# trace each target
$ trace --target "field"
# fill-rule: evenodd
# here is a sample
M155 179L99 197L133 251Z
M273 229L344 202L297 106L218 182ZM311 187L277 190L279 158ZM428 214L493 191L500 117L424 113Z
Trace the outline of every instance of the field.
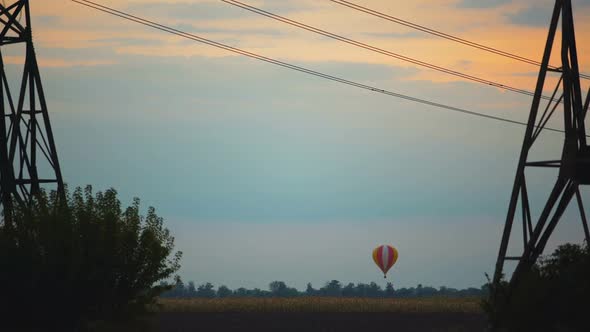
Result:
M268 312L287 313L293 312L320 313L324 312L343 313L378 313L473 313L477 314L481 313L480 300L476 298L442 298L394 299L350 298L311 297L300 297L298 298L241 298L207 299L196 298L192 299L160 299L160 312L182 312L203 313L214 312L218 313L227 312L262 313Z
M435 332L474 332L485 331L486 320L479 306L479 299L472 298L464 299L431 298L419 299L381 299L304 297L302 298L248 298L206 299L161 299L154 315L141 323L117 329L111 328L99 329L95 331L133 331L166 332L221 331L357 331L388 330L399 332Z

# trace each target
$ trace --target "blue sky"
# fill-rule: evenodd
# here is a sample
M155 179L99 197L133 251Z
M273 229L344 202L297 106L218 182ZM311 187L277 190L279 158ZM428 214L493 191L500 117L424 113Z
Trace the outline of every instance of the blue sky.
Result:
M90 184L99 190L114 186L125 202L138 195L146 207L152 204L165 219L184 255L181 273L184 279L225 285L265 288L271 280L281 280L302 289L308 281L318 287L332 278L347 282L384 282L370 255L373 247L387 242L397 247L401 255L389 278L399 287L420 284L457 287L482 286L485 272L492 274L523 134L523 127L474 118L357 89L218 51L113 19L63 0L55 7L33 2L35 40L64 178L70 186ZM297 31L215 1L107 1L103 3L199 33L208 37L331 74L402 93L494 115L525 121L531 98L458 80ZM330 4L307 1L251 1L256 5L376 44L387 49L532 90L535 78L535 68L451 45ZM535 58L540 56L547 28L533 20L516 18L527 11L550 16L550 5L523 1L422 1L399 8L401 17ZM552 243L583 240L579 220L569 210ZM556 173L531 173L531 195L537 208L546 197ZM533 154L539 157L559 155L561 136L547 132L542 139L543 147ZM358 3L395 14L387 1L367 0ZM588 24L577 14L578 40L588 38ZM423 8L446 13L439 17ZM586 11L589 7L583 1L578 5ZM478 20L471 19L472 12L480 14ZM357 22L353 30L346 21ZM520 33L505 34L510 28ZM581 58L582 67L590 58Z

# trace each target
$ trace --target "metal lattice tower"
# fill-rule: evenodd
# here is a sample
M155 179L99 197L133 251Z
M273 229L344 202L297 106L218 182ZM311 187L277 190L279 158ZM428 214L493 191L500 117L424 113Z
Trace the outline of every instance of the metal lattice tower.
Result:
M28 0L18 0L11 4L0 4L0 134L0 200L4 215L8 216L14 202L27 205L35 195L39 193L41 186L47 184L52 184L59 194L63 195L64 187L44 93L32 39L30 5ZM26 52L24 58L24 66L18 99L14 99L10 89L2 52L12 45L16 48L15 44L24 45ZM8 225L10 221L7 216L4 222Z
M500 282L506 260L517 260L518 263L511 279L511 285L518 281L521 275L530 269L542 253L552 233L564 212L574 197L579 207L580 217L586 241L590 241L590 237L580 189L580 185L590 185L590 149L587 143L584 123L590 100L590 90L584 102L582 95L580 81L571 0L557 0L555 4L541 66L517 170L494 276L494 283ZM564 141L562 153L553 160L539 161L529 161L529 153L547 122L557 109L563 107L564 132ZM560 169L556 182L537 220L534 224L531 215L533 215L529 202L525 171L528 167L543 167ZM522 234L524 245L522 256L506 256L517 207L519 200L522 213ZM562 74L553 94L554 100L549 102L543 113L539 116L540 101L548 70ZM560 52L562 67L558 69L549 69L549 63L560 16L562 27L562 43ZM561 84L562 96L555 98Z

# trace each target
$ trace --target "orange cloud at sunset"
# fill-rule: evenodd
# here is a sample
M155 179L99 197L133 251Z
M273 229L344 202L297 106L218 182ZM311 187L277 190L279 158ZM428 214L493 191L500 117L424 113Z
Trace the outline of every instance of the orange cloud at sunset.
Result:
M319 36L228 5L220 1L187 1L143 0L127 1L101 0L100 3L192 32L198 35L268 56L297 63L310 62L332 62L377 64L416 68L416 74L405 78L442 82L454 82L462 79L420 67ZM260 1L244 1L263 8L289 4L289 9L275 13L406 56L520 88L532 90L536 79L534 66L514 61L424 34L335 4L329 1ZM112 54L126 54L161 57L192 56L218 57L237 56L221 50L191 42L122 20L68 1L43 1L33 3L34 19L41 21L41 17L55 17L55 24L36 25L35 34L36 43L44 47L63 49L65 55L72 49L100 48L113 50ZM544 27L511 23L509 18L530 6L526 1L514 1L491 8L463 8L457 0L438 1L428 0L408 2L402 4L381 0L357 0L361 5L474 41L533 59L540 59L547 33L548 22ZM590 7L586 6L576 11L578 40L588 39L590 22L579 19L590 14ZM68 60L73 64L108 64L117 62L116 55L109 59L90 59ZM590 50L586 43L578 43L581 68L590 63ZM206 16L194 18L174 9L194 8L196 13ZM134 40L153 40L159 43L125 43L125 39ZM206 6L203 11L211 12L210 17L199 11L200 5ZM551 6L549 2L546 16L548 21ZM557 53L551 63L558 63Z

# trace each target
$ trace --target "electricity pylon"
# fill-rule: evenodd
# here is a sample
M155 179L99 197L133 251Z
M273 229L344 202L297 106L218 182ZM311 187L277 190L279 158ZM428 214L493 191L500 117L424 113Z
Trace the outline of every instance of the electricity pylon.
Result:
M496 284L501 280L504 266L506 260L517 260L518 263L511 279L511 285L517 283L518 279L531 268L542 253L552 233L570 202L575 197L579 207L580 217L586 241L590 241L590 236L579 186L590 184L590 149L587 144L585 126L584 122L590 101L590 90L584 102L581 91L571 0L556 0L545 49L523 143L497 261L494 279ZM529 152L550 118L556 113L563 114L564 124L564 142L561 156L554 160L536 161L529 161ZM534 224L527 189L525 170L530 167L543 167L560 169L556 182L537 220ZM524 248L521 256L507 256L507 250L519 199L522 212L522 232ZM545 85L545 79L549 71L561 73L561 77L554 90L552 100L548 104L541 116L539 116L540 99ZM561 52L560 52L562 67L558 68L548 67L560 16L562 29ZM561 97L555 98L561 84L562 90ZM562 106L564 112L554 112Z
M63 195L64 187L44 93L32 38L30 5L28 0L19 0L10 5L0 4L0 150L0 202L5 218L5 226L10 226L10 212L14 203L26 205L39 193L42 185L53 184L59 195ZM9 87L2 51L14 44L25 44L24 69L18 99L14 100Z

